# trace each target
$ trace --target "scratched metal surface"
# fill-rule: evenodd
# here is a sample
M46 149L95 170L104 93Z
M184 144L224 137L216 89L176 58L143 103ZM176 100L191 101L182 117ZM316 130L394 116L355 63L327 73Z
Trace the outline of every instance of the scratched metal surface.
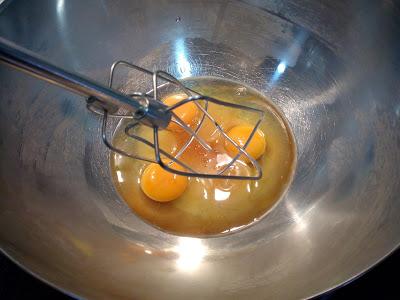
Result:
M399 33L398 8L390 1L275 1L77 1L30 1L16 0L4 2L0 9L0 35L37 52L58 65L106 83L109 68L114 60L125 59L150 68L161 68L178 76L213 75L242 81L269 96L283 112L292 126L298 147L298 165L294 180L288 192L275 209L256 225L242 232L221 238L205 239L182 238L159 232L132 214L115 192L109 176L107 151L100 141L98 118L86 111L81 98L0 65L0 245L3 251L30 271L63 290L89 299L173 299L306 298L341 284L366 270L397 247L400 241L400 167L399 43L395 38ZM141 80L131 77L130 84L139 84Z

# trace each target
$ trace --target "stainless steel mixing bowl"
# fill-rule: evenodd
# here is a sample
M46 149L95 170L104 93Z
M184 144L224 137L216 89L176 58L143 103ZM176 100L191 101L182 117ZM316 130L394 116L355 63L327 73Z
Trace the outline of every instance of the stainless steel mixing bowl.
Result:
M0 65L0 191L0 244L3 251L33 273L61 289L88 299L291 299L308 297L330 289L362 273L394 250L400 243L400 92L399 9L393 1L343 1L281 0L212 1L46 0L41 1L7 0L0 7L0 35L36 52L59 65L105 83L112 61L125 59L146 67L163 69L179 77L202 75L220 76L244 82L268 95L286 115L293 128L298 147L298 165L294 180L287 194L269 215L249 229L226 237L207 239L192 239L165 234L142 222L117 196L109 176L108 154L100 139L98 118L86 110L83 99Z

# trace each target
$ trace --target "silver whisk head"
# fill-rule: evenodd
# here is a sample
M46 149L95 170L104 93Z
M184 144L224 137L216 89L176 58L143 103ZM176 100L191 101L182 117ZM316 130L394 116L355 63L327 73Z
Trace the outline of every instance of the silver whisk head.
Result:
M122 68L137 71L149 77L152 81L152 89L146 93L137 92L126 94L141 104L142 108L134 112L124 111L123 113L111 112L99 106L89 98L87 104L88 109L102 116L102 139L106 146L111 150L121 155L136 159L159 164L163 169L176 174L192 177L249 180L256 180L262 178L262 170L259 164L245 149L255 134L264 116L264 112L260 109L219 100L199 93L187 87L174 77L163 71L157 71L153 72L130 63L123 61L117 61L112 65L109 78L109 87L114 88L114 78L117 71ZM206 151L212 151L211 146L198 134L206 120L211 121L215 128L227 143L231 143L238 151L232 159L214 170L200 170L182 159L182 155L192 143L197 143ZM160 126L155 126L148 121L149 105L154 104L154 101L162 103L160 96L161 90L173 87L176 93L186 94L186 98L170 106L161 105L162 112L169 116L168 121L177 124L189 137L176 153L172 154L164 150L160 144L159 132L167 127L168 122ZM228 136L224 129L210 113L209 108L210 103L249 112L254 113L256 122L243 148ZM108 126L110 118L125 119L126 123L124 133L131 138L150 147L154 150L154 157L150 158L137 154L129 153L125 150L117 147L108 139ZM173 111L179 107L190 102L194 103L201 115L194 129L189 126ZM238 161L240 157L245 157L250 166L251 172L244 174L230 171ZM153 135L151 139L140 136L136 130L141 125L146 125L153 128ZM179 164L180 168L173 168Z

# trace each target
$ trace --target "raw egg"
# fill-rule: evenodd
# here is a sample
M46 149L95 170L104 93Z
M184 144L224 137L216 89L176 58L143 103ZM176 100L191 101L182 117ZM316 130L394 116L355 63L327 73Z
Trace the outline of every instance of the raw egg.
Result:
M192 128L197 124L199 112L199 108L197 106L194 102L188 102L172 110L179 118L181 120L188 126ZM175 94L164 98L163 103L169 106L174 105L189 97L185 94ZM184 129L179 125L174 122L170 122L167 128L172 131L183 131Z
M265 151L266 147L266 143L264 133L258 128L249 143L245 149L250 156L256 160L262 156ZM229 130L228 135L231 139L241 147L245 147L244 146L251 134L253 127L248 125L239 125L234 127ZM232 143L227 140L225 143L225 148L230 156L233 157L237 155L239 151ZM243 155L240 158L248 163L248 158Z
M258 162L265 176L258 180L237 180L221 178L215 179L181 176L169 173L156 164L152 164L116 154L110 156L110 164L114 183L118 192L128 205L140 217L156 227L175 234L187 236L222 234L234 232L260 219L280 199L290 183L294 170L296 159L296 149L293 136L286 120L268 99L248 86L246 95L240 95L236 92L243 84L212 77L184 79L185 85L198 93L237 104L249 103L265 111L265 116L246 149L254 159L262 157ZM173 156L180 152L179 160L192 169L201 173L214 174L224 170L238 151L216 128L213 122L205 118L198 133L213 150L206 149L196 140L190 142L190 135L175 124L171 124L168 130L159 131L160 146ZM218 105L208 102L207 111L236 143L243 147L251 133L255 119L254 113ZM132 139L127 139L123 129L125 123L120 124L112 142L118 147L154 159L154 149ZM189 102L173 110L194 131L202 118L202 110L195 104ZM236 176L252 176L256 172L242 155L242 159L235 162L222 174ZM177 95L170 94L163 98L168 106L188 98L182 93ZM135 134L151 139L154 130L145 126L138 126ZM190 172L190 170L173 165L174 169ZM165 161L171 160L162 156Z
M176 199L180 197L184 192L188 184L188 180L187 177L174 174L165 170L157 164L153 163L146 167L141 177L140 185L143 192L150 198L155 201L162 202L168 202ZM183 168L175 164L173 168L178 170L183 171Z

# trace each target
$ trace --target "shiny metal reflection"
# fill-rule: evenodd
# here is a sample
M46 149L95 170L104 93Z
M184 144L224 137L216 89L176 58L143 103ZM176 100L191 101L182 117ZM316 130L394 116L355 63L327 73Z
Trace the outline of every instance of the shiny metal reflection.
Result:
M224 237L183 242L181 238L160 232L135 217L115 193L108 175L107 154L100 141L97 119L89 115L72 94L47 85L0 66L0 248L25 267L60 288L89 299L158 299L203 299L260 298L291 299L306 298L339 285L363 272L394 250L400 243L400 179L399 56L399 9L392 1L252 1L64 1L62 14L57 12L58 0L28 1L4 1L0 11L0 35L30 49L72 71L87 74L98 81L106 82L110 63L121 58L149 68L163 69L180 78L190 69L191 76L210 75L239 80L263 92L275 102L289 120L298 142L298 165L294 180L286 196L270 214L250 228ZM273 85L269 83L281 62L286 63L286 68ZM134 78L131 89L141 85L140 78Z

